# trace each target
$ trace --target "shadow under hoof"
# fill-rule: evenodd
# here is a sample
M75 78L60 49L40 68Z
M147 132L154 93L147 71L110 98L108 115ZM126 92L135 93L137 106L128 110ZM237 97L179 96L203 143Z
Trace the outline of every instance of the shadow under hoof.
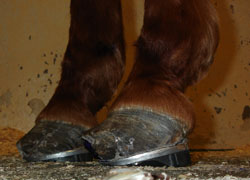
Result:
M93 158L91 154L85 149L83 145L83 141L81 138L82 134L86 131L83 127L66 124L62 122L50 121L41 121L35 125L28 133L17 142L17 147L21 155L25 160L30 161L72 161L70 162L79 161L91 161Z
M186 166L191 164L186 138L186 135L181 124L175 119L167 115L157 113L150 111L138 109L124 109L118 111L112 112L102 124L84 134L83 138L85 141L85 147L97 157L100 161L100 163L107 165L141 165L164 166Z

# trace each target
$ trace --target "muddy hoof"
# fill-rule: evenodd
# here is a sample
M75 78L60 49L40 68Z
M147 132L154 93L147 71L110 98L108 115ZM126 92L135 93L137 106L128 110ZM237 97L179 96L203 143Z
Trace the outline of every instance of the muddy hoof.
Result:
M30 161L89 161L93 158L91 154L85 149L83 145L83 141L81 137L85 129L81 127L52 121L41 121L35 125L26 135L17 142L17 147L21 155L25 160Z
M106 120L102 124L95 128L84 134L83 138L85 141L85 147L96 156L99 158L101 163L107 165L140 165L163 166L173 166L177 167L190 165L191 163L185 135L184 129L178 121L168 116L162 114L158 114L151 111L139 110L130 110L123 110L112 112Z

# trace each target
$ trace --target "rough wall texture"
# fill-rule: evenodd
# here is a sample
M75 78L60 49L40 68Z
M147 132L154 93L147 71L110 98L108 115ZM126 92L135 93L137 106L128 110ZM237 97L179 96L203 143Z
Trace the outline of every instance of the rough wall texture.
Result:
M191 136L191 143L194 145L213 147L228 147L228 148L247 143L249 144L250 126L249 110L250 102L250 0L244 0L239 1L233 0L216 0L214 2L220 18L221 41L216 55L215 62L209 72L208 77L196 86L189 89L188 94L193 102L197 113L197 119L196 128Z
M24 1L16 0L0 0L0 84L0 126L7 126L19 129L23 131L28 131L33 125L36 116L49 100L53 93L59 79L60 71L60 65L67 43L69 23L69 0L58 0L42 1L28 0ZM190 137L190 143L192 147L209 148L226 148L240 146L245 144L249 144L250 128L250 30L250 0L244 0L238 1L234 0L213 0L218 11L221 23L221 42L216 57L215 62L210 71L208 77L196 86L189 88L187 94L193 102L197 113L197 120L196 127L193 133ZM133 43L136 39L140 31L142 25L143 11L143 0L122 0L127 48L127 69L124 80L133 64L133 56L134 52ZM106 107L98 115L100 121L105 118Z

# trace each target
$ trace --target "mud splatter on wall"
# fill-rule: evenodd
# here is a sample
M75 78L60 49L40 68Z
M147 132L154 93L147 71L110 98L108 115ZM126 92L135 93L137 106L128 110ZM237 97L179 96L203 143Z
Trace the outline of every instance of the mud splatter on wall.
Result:
M32 127L36 116L47 103L56 88L60 74L60 66L68 40L69 16L69 0L40 1L27 0L25 3L17 0L0 0L0 18L0 24L2 25L0 29L0 82L2 85L0 88L0 118L1 126L8 126L22 130L27 131ZM221 42L215 58L215 62L210 70L207 78L197 85L189 88L187 94L194 104L197 114L196 128L190 138L190 143L192 147L207 148L228 148L242 145L249 143L250 131L250 120L242 118L245 107L250 107L250 30L250 13L249 9L250 5L250 0L244 0L240 1L232 0L213 0L220 17L221 28ZM126 77L131 68L133 63L134 49L133 44L139 34L143 18L143 4L144 0L122 0L127 48L127 58ZM98 114L99 119L103 119L107 110L103 109L102 113Z
M10 1L6 0L0 1L0 22L1 26L0 31L0 81L1 85L0 90L0 126L8 126L19 129L23 131L27 131L33 126L35 118L45 105L54 91L59 79L60 71L60 63L63 57L67 43L69 23L69 1L64 0L46 1L36 1L28 0L24 3L17 0Z

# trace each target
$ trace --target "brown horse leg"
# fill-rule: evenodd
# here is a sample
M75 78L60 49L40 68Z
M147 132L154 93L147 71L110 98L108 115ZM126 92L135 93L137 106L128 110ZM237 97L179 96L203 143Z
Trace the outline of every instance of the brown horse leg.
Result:
M194 124L194 112L191 104L183 94L186 88L200 80L206 73L213 60L218 41L218 30L216 13L211 5L209 0L145 0L145 11L144 24L139 38L136 44L137 48L137 55L135 64L130 76L123 90L117 99L112 108L107 119L99 126L84 135L85 143L90 150L97 153L102 163L113 165L141 164L183 166L190 164L186 138L188 134L192 129Z
M29 161L46 160L54 160L59 155L55 154L76 148L82 145L81 135L87 130L96 126L97 124L95 117L96 112L110 99L117 87L123 75L125 54L124 46L121 7L120 0L71 0L71 21L68 46L62 64L61 80L53 96L46 107L37 118L35 127L18 142L17 146L24 159ZM85 160L76 156L64 158L57 158L57 160ZM75 153L81 153L85 150L80 150Z

